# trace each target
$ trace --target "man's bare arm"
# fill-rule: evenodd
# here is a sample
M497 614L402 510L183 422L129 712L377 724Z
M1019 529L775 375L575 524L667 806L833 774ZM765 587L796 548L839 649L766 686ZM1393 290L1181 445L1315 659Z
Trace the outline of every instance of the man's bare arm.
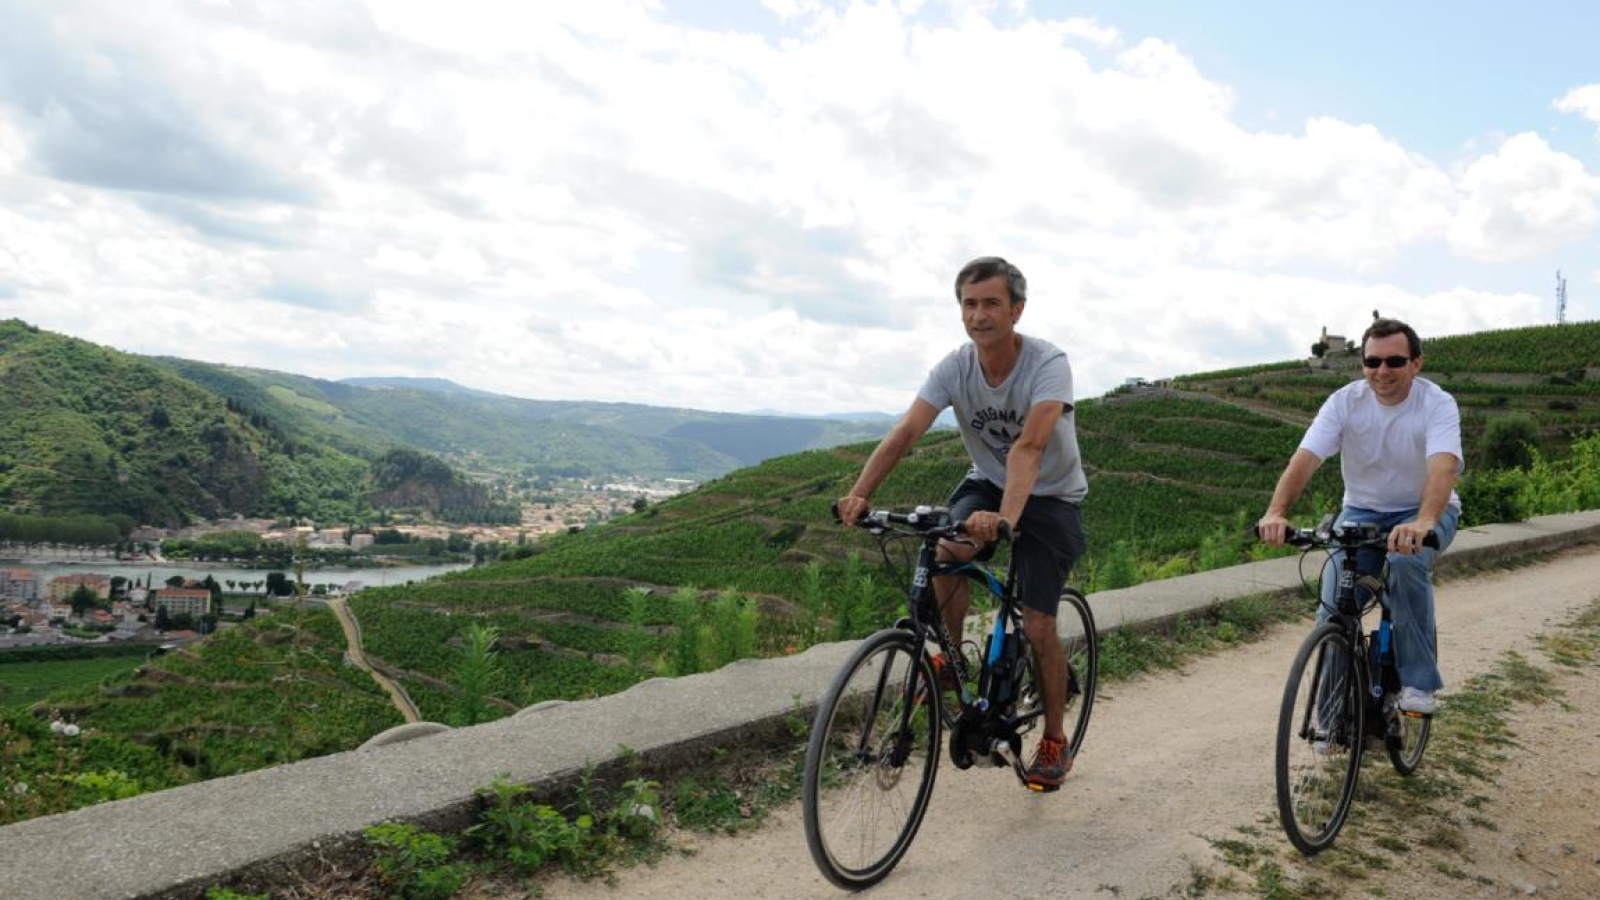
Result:
M1427 458L1428 473L1417 517L1414 521L1402 524L1391 530L1389 538L1389 549L1394 552L1413 553L1421 548L1423 539L1436 526L1448 503L1458 476L1460 461L1453 453L1436 453Z
M919 397L913 403L897 424L875 449L848 494L837 501L837 509L843 521L853 523L867 512L870 498L910 449L928 431L940 411Z
M1287 514L1323 461L1320 457L1306 449L1300 448L1295 451L1277 483L1272 498L1266 511L1257 524L1258 534L1263 541L1274 546L1282 545L1290 527Z
M999 521L1003 519L1010 525L1016 524L1037 481L1044 451L1064 410L1064 404L1059 401L1044 401L1036 404L1029 410L1022 433L1011 446L1006 458L1006 482L1000 508L997 512L976 511L966 522L967 532L979 540L990 541L998 537Z

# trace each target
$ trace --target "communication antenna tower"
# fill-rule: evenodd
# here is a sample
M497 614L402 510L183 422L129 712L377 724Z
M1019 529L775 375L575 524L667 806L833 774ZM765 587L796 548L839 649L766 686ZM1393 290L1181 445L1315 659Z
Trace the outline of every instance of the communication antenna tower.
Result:
M1556 275L1557 325L1564 324L1567 301L1566 280L1558 269Z

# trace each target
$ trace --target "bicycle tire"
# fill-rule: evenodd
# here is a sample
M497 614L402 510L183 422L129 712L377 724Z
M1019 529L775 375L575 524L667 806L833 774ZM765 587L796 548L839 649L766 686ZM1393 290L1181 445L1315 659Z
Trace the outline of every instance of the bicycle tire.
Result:
M1431 717L1416 718L1402 714L1393 714L1389 726L1390 732L1386 737L1386 746L1392 766L1401 776L1408 776L1414 773L1419 766L1431 733Z
M1364 744L1364 660L1356 660L1348 633L1339 625L1330 621L1317 627L1303 642L1291 667L1280 708L1275 755L1275 781L1280 821L1289 840L1302 853L1310 857L1331 845L1345 821L1354 796Z
M1057 617L1058 634L1066 633L1061 640L1067 664L1067 683L1064 708L1063 729L1069 741L1069 753L1076 758L1084 742L1096 694L1098 679L1098 637L1091 607L1082 593L1070 587L1063 590ZM1021 708L1031 715L1040 702L1037 664L1031 649L1027 656L1027 676L1023 687Z
M845 889L859 890L877 883L895 867L911 844L929 804L937 770L941 736L940 693L936 688L931 660L909 632L892 628L866 638L836 675L817 710L806 755L802 798L806 839L814 861L828 880ZM907 702L912 705L909 734L895 736ZM919 671L917 695L907 696L912 671Z
M1398 740L1385 740L1392 766L1400 775L1407 776L1413 774L1419 766L1431 734L1431 717L1416 718L1405 715L1394 710L1396 724L1388 727L1391 732L1398 730ZM1434 650L1437 654L1437 639L1435 635ZM1385 701L1397 703L1396 697Z

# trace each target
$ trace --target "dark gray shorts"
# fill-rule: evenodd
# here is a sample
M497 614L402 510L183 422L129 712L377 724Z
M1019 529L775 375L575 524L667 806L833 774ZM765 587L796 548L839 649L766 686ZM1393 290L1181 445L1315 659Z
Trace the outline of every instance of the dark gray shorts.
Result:
M1017 564L1017 597L1024 606L1052 616L1056 613L1062 588L1074 564L1086 551L1081 512L1077 505L1054 497L1029 496L1020 521L1014 524L1020 532L1011 549ZM954 520L961 521L980 510L999 511L1004 489L984 479L967 478L956 487L948 502ZM981 551L978 558L987 560L995 551L992 544Z

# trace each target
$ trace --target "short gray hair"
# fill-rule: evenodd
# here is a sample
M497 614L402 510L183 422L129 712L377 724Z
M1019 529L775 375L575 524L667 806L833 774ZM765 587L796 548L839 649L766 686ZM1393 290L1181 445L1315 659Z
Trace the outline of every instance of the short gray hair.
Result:
M1013 303L1025 302L1027 298L1027 280L1017 267L1001 257L995 256L978 257L967 264L958 273L955 283L955 291L958 301L961 295L961 288L966 285L999 276L1005 278L1009 296Z

